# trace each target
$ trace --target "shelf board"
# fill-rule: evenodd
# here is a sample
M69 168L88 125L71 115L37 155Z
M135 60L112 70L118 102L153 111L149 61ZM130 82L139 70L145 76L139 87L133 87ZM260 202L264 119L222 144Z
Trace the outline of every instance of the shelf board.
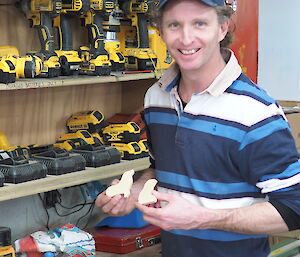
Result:
M11 83L7 84L0 83L0 90L10 90L23 89L38 88L57 87L66 86L83 85L105 83L116 82L136 80L148 79L152 79L156 77L155 72L150 72L144 73L119 74L108 76L88 76L84 75L63 77L50 78L18 79L15 83Z
M122 161L119 163L114 164L100 167L96 168L91 168L87 167L85 170L56 176L52 175L49 175L45 178L35 180L22 183L16 184L5 183L3 187L0 187L0 201L3 201L31 195L71 186L83 184L89 182L108 178L121 175L126 171L132 169L136 171L140 171L148 168L150 164L149 158L141 158L136 160L126 161Z

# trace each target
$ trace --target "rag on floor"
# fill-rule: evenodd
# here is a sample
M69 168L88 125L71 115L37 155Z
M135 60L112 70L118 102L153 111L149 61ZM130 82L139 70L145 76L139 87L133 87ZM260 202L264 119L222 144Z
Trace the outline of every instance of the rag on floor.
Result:
M31 253L35 252L42 253L48 252L59 253L63 253L64 256L68 256L72 257L79 256L91 256L95 255L95 242L93 237L88 233L71 224L67 224L59 228L46 231L38 231L33 233L29 236L16 240L15 244L16 252L25 253Z

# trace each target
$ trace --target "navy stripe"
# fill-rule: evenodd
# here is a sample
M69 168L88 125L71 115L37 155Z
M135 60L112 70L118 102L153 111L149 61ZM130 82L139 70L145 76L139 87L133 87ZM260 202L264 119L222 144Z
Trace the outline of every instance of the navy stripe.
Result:
M184 112L183 115L183 117L185 117L188 119L194 120L197 119L220 124L228 126L231 126L238 129L246 131L250 128L249 127L240 123L232 121L226 120L219 118L209 116L205 115L196 115Z
M241 73L239 77L237 79L238 81L242 81L260 90L261 90L261 87L258 87L248 76L243 73Z
M197 189L198 192L202 192L206 193L223 195L224 194L228 194L248 192L256 192L261 191L256 187L251 185L245 182L228 183L214 182L203 181L196 179L190 178L186 176L174 173L158 170L156 170L156 175L158 180L165 183L178 186ZM218 171L221 172L223 171Z
M227 138L239 142L241 142L245 135L245 131L240 126L233 127L231 121L225 126L224 121L220 123L220 119L209 119L208 120L206 116L205 119L200 119L205 116L198 116L198 119L194 119L192 120L184 116L183 115L179 121L177 114L166 113L156 112L152 112L151 115L149 113L145 113L145 119L148 125L153 123L160 124L178 126L184 128L193 130L209 134Z
M159 186L164 188L173 190L185 193L193 194L199 197L202 197L210 199L221 200L239 198L249 197L256 198L261 198L259 199L266 197L260 192L244 192L229 194L225 194L221 195L213 193L207 193L195 191L195 189L191 188L186 188L179 186L169 184L161 182L159 182L158 185Z
M214 237L214 240L203 240L187 236L174 234L167 231L161 230L162 246L162 257L226 257L230 256L231 257L266 257L270 253L270 249L267 237L263 238L253 239L248 239L228 242L224 241L215 241L218 239Z
M167 113L176 114L176 110L169 107L168 108L162 107L147 107L149 108L145 108L144 112L146 113L144 114L148 114L152 112L156 112Z
M240 142L242 141L245 135L245 131L238 128L214 122L212 122L204 120L198 120L196 119L191 121L191 120L183 116L180 120L179 126L197 131L202 132L209 134L227 138L233 140Z
M270 174L266 175L261 178L261 181L265 181L271 179L285 179L296 175L299 174L300 168L300 162L298 161L288 166L285 170L278 174Z
M186 236L204 240L211 240L228 242L229 241L233 241L249 239L257 239L259 238L264 239L268 237L265 235L256 235L240 234L222 231L214 230L199 230L193 229L195 230L172 230L167 232L169 232L178 235Z

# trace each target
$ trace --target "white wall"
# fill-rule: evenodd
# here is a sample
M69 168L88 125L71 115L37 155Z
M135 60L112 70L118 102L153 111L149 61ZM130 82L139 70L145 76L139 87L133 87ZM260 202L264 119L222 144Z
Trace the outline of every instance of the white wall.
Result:
M259 19L258 66L258 82L271 96L277 100L281 100L300 101L300 1L298 0L291 1L275 0L259 0Z

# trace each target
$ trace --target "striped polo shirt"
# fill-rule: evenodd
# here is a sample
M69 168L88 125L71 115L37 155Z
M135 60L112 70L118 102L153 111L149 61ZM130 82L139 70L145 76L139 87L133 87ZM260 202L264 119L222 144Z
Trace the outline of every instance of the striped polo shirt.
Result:
M178 94L180 72L176 63L168 69L159 81L154 84L147 92L145 98L145 118L149 133L151 154L154 160L157 179L160 191L178 194L192 202L208 208L215 209L236 208L250 205L270 199L276 199L300 214L299 192L300 172L299 156L286 119L279 105L261 88L255 84L243 73L232 51L226 66L205 91L193 94L191 99L184 108ZM268 242L267 235L248 235L215 230L193 230L178 230L162 231L163 257L266 257L270 251Z

